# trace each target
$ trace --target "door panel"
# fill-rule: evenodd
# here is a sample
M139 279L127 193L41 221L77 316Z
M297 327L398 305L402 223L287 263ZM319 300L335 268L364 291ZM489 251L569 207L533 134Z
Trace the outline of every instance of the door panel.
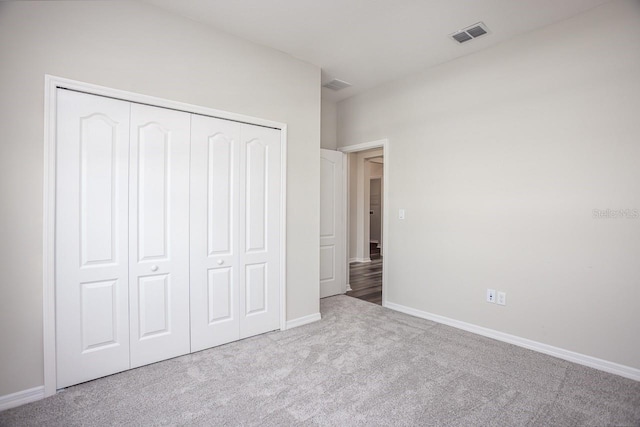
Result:
M246 337L274 330L280 328L280 205L281 201L280 186L280 130L243 124L241 128L240 167L240 240L241 244L239 261L240 267L240 338Z
M103 114L97 113L89 116L80 118L81 135L80 140L80 206L81 236L80 241L83 266L114 263L116 230L114 228L117 202L116 198L116 162L114 137L118 124Z
M208 270L208 292L207 296L208 306L208 323L213 324L233 319L235 311L233 304L237 302L235 298L232 298L233 292L235 288L233 285L233 273L231 267L223 267L219 268L213 268Z
M130 219L129 228L130 251L129 280L131 284L129 295L130 302L131 368L188 353L190 349L189 326L189 167L190 145L190 114L138 104L131 104L130 160L131 170L129 188Z
M252 139L246 143L245 147L246 173L245 177L246 229L246 248L247 252L253 252L266 250L265 246L266 240L267 203L266 178L265 174L268 168L267 164L268 160L268 147L265 142L259 139Z
M169 278L169 274L162 274L143 277L139 278L138 286L139 294L139 339L142 340L156 335L169 333L169 296L170 292Z
M246 315L251 315L259 313L264 313L267 309L267 303L266 298L268 293L267 284L266 263L259 264L254 264L245 266L246 290Z
M239 158L235 152L237 145L236 137L220 132L206 138L207 150L205 158L207 162L206 173L201 176L207 180L207 201L208 250L208 255L229 255L233 252L232 243L232 237L236 238L236 234L232 235L232 223L237 210L234 199L237 195L237 175L237 168L234 162ZM234 123L230 128L237 127Z
M169 173L167 169L169 163L168 152L171 135L169 130L161 128L157 122L150 122L138 127L138 159L137 168L138 184L137 188L138 196L138 245L139 261L155 259L167 259L168 218L167 214L169 194Z
M344 154L336 151L321 149L321 161L320 234L320 294L321 298L346 292L346 258L345 251L346 233L344 225L344 203L343 170Z
M57 387L61 388L124 370L129 368L128 269L128 245L127 238L128 204L127 196L129 144L129 120L130 104L126 102L59 89L57 95L56 230L56 329Z
M191 196L190 207L191 227L190 265L191 289L191 351L197 351L239 339L239 316L238 257L237 242L238 238L239 160L240 123L203 116L192 115L191 155Z
M108 280L81 284L81 302L80 307L82 338L82 352L91 351L113 345L117 343L117 311L118 307L116 291L118 282L117 280Z
M324 282L331 281L336 279L336 272L335 245L329 245L325 246L320 246L320 277L321 283Z

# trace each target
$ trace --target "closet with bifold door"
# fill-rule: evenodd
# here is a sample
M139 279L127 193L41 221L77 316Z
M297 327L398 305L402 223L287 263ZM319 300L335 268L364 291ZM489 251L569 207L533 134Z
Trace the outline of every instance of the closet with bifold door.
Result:
M67 90L57 89L56 144L55 272L57 389L280 328L281 242L281 130Z
M191 329L192 352L279 328L279 312L270 308L278 306L279 292L273 288L278 286L279 234L279 211L267 207L280 204L280 186L271 184L279 181L280 167L280 131L210 117L193 115L192 121L191 169L192 173L191 190Z

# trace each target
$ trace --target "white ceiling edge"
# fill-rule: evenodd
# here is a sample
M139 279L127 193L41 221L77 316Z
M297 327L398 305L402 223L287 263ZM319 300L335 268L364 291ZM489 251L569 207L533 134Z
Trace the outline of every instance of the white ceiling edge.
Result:
M245 0L241 1L219 0L139 0L193 20L206 24L218 30L251 42L283 52L322 69L321 84L335 78L349 82L354 86L338 91L322 88L322 99L337 102L385 83L420 72L432 67L482 50L518 36L570 18L612 0L428 0L378 0L374 2L362 0ZM476 22L485 22L491 33L463 44L456 43L449 35Z

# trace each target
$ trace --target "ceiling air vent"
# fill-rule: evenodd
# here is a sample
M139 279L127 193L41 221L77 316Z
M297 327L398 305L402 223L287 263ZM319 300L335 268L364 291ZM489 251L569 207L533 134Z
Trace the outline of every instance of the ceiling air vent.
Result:
M454 40L461 44L479 37L489 33L488 29L484 23L480 22L470 26L457 32L450 35Z
M323 87L336 91L346 88L351 86L351 84L347 82L338 79L334 79L330 81L329 81L322 85Z

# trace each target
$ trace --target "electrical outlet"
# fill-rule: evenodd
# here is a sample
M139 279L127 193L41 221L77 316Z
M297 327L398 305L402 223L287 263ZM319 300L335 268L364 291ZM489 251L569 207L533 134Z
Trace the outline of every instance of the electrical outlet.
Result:
M498 292L497 295L497 304L502 305L506 305L506 293L504 292Z
M487 289L487 293L486 298L487 302L491 303L495 303L496 295L496 291L492 289Z

